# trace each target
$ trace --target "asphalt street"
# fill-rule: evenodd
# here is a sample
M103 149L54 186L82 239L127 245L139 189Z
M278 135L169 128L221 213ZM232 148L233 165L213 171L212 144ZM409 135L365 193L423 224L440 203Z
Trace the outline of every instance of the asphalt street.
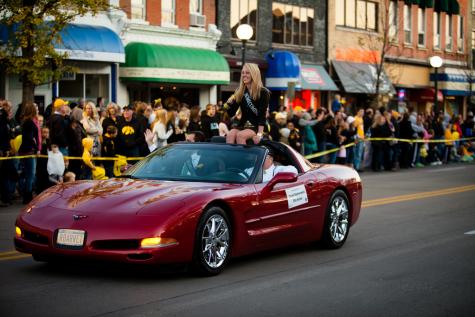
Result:
M362 173L365 203L359 222L351 228L349 238L342 249L329 251L310 245L305 245L268 252L233 260L221 275L209 278L196 277L179 268L164 269L89 263L67 263L51 265L36 262L30 257L10 258L6 252L13 251L14 220L21 205L0 209L0 315L5 316L475 316L475 164L453 164L394 172Z

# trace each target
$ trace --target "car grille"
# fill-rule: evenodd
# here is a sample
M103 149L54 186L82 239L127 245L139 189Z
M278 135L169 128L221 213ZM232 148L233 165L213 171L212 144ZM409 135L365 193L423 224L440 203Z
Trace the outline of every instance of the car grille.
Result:
M98 241L94 241L91 245L92 248L98 250L133 250L138 249L140 245L140 241L138 240L96 240Z
M27 231L23 230L22 235L23 239L28 241L44 245L48 245L49 244L49 240L47 237L40 234Z

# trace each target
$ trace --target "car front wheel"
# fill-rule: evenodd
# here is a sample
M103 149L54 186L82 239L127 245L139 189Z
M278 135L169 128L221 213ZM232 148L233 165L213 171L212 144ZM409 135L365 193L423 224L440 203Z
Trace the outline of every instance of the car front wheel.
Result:
M322 241L325 247L332 249L340 248L345 242L348 236L350 226L349 217L349 208L350 210L348 199L345 193L341 190L337 190L332 195L328 206L323 237Z
M231 243L231 227L228 217L222 209L218 207L211 207L204 212L199 222L196 236L194 262L195 269L202 275L215 275L220 273L223 269L230 255Z

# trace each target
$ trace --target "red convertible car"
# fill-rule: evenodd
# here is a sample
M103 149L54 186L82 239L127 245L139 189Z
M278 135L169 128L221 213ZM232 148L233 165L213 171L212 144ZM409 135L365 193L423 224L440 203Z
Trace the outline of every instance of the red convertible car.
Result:
M329 248L340 248L347 239L350 227L358 220L362 198L362 187L360 178L356 171L347 167L336 165L312 164L285 144L268 141L265 146L248 146L213 143L177 143L157 150L135 165L119 178L97 181L81 181L56 185L38 196L22 210L16 221L15 247L18 251L31 254L38 261L48 261L55 258L90 258L125 262L159 264L168 263L191 263L201 273L211 275L220 273L230 258L269 249L320 240ZM299 173L277 173L269 182L263 182L263 166L270 149L276 164L293 165Z

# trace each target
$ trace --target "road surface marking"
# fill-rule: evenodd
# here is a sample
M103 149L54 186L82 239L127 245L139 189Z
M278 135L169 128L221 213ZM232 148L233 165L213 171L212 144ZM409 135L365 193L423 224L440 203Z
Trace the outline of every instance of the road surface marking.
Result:
M426 171L430 173L446 172L450 172L455 170L466 169L466 167L462 167L464 166L460 167L445 168L430 170Z
M464 233L467 235L475 235L475 230L473 230L471 231Z
M0 252L0 261L11 260L26 258L31 256L30 254L26 254L15 251L8 251L6 252Z
M406 201L415 200L451 194L458 193L475 190L475 185L468 185L466 186L456 187L439 190L434 191L422 192L411 194L376 199L365 201L361 204L363 208L401 202Z

